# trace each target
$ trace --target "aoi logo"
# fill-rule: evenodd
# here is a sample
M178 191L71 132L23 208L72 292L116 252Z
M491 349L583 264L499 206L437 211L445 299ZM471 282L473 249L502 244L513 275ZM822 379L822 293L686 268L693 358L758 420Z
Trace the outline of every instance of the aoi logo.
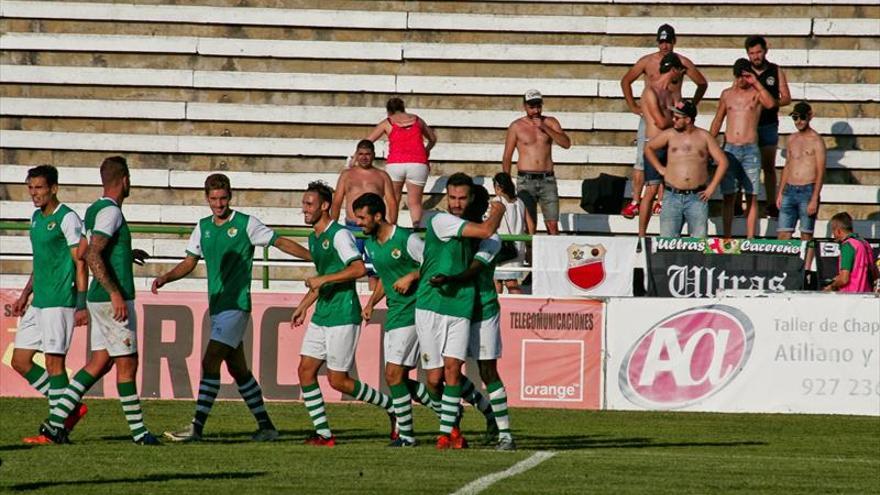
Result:
M749 359L754 341L754 329L750 320L741 310L725 305L710 305L678 312L657 323L638 339L625 356L619 371L619 387L624 396L633 403L648 408L670 409L684 407L701 401L723 389L739 374Z

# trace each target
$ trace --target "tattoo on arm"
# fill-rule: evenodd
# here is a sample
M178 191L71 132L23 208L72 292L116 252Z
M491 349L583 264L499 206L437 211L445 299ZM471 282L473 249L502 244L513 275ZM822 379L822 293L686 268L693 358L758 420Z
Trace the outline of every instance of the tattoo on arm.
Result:
M96 280L111 294L115 292L120 292L118 285L109 272L102 256L102 253L109 243L109 238L101 235L92 235L86 253L86 261L88 266Z

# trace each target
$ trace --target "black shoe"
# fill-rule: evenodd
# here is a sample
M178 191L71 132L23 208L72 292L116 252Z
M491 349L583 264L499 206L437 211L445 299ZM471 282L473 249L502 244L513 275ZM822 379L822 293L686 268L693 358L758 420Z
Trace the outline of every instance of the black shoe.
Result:
M56 428L44 422L40 425L39 433L47 438L56 444L69 444L68 432L64 427Z
M151 446L158 446L162 443L154 436L151 433L147 432L141 438L137 440L132 440L136 445Z

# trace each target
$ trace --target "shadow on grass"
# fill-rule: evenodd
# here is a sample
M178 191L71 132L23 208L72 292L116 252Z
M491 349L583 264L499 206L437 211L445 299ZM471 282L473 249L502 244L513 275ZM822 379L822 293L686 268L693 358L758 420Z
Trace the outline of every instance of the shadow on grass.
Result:
M0 451L6 451L27 450L36 447L40 446L36 445L12 444L8 445L0 445Z
M580 449L657 448L684 447L727 447L760 446L770 445L768 442L747 440L737 441L693 442L686 441L680 442L657 442L650 438L642 437L620 438L603 438L595 436L573 435L563 436L516 436L517 442L521 448L540 450L576 450Z
M253 443L251 437L255 431L222 432L214 434L209 431L199 443L218 444L230 444ZM388 434L377 433L359 428L351 429L334 429L333 432L338 438L348 440L375 440L388 439ZM303 430L279 430L280 437L270 443L302 443L315 431L302 429ZM100 436L101 441L130 441L131 437L126 435ZM171 444L175 443L159 437L164 443Z
M178 473L156 474L133 478L119 478L88 480L60 481L48 481L16 484L11 486L9 490L16 491L29 491L61 486L68 486L72 487L121 483L164 482L174 480L231 479L245 479L254 478L266 475L266 472L241 472L239 473L220 472L216 473Z

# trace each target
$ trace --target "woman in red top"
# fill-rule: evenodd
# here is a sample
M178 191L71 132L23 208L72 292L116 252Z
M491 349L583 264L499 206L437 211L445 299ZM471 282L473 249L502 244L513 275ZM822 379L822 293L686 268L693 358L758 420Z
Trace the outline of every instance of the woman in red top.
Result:
M414 228L418 226L422 216L422 196L429 172L429 157L430 151L436 143L436 133L421 118L414 114L407 113L402 99L393 96L386 104L388 117L377 124L367 139L377 141L383 134L388 136L389 150L385 169L392 179L395 196L400 203L404 182L407 186L407 203Z

